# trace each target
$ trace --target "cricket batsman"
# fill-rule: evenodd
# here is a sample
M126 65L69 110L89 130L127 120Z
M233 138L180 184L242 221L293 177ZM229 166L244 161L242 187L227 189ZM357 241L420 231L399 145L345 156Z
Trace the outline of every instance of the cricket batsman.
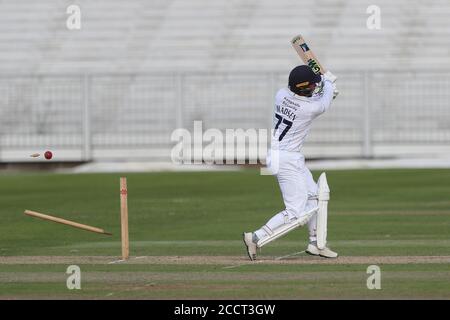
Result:
M243 239L250 259L255 261L258 249L300 226L307 224L309 229L309 242L306 252L312 255L335 259L339 254L326 247L327 207L330 192L324 172L320 177L317 184L313 179L311 172L305 165L305 159L301 152L301 148L310 130L313 120L321 114L328 110L332 101L338 94L335 83L337 77L328 71L324 75L316 74L308 65L301 65L294 68L289 75L288 87L280 89L276 94L273 118L273 132L270 151L267 156L267 167L277 178L285 205L285 209L274 216L264 225L259 229L253 232L244 232Z

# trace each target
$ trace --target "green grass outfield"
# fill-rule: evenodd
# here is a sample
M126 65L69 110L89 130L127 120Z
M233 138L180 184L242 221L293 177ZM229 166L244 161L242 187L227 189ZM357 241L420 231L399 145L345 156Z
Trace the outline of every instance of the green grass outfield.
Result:
M131 258L129 262L117 262L121 253L120 236L119 174L4 174L0 176L0 295L0 299L31 298L69 298L228 299L318 299L333 298L382 299L401 298L450 299L450 170L351 170L326 172L331 191L328 235L329 245L341 255L334 261L307 256L303 252L307 243L307 228L301 228L263 248L260 261L252 263L247 260L241 237L242 232L254 230L283 208L281 196L275 177L261 176L258 170L247 169L235 172L209 172L128 174L128 191ZM34 210L102 228L113 233L113 236L99 235L23 215L25 209ZM82 273L82 290L66 289L66 268L73 263L79 265ZM374 263L382 269L381 290L368 290L366 268Z

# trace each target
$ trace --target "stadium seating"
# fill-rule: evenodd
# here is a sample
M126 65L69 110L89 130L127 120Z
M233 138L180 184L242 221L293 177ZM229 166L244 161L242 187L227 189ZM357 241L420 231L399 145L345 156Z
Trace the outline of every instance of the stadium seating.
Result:
M442 152L440 145L450 142L449 129L441 124L450 114L442 105L448 98L450 38L450 1L376 1L381 10L381 30L368 30L366 8L374 3L366 0L335 1L262 0L228 1L194 0L134 0L58 1L6 0L0 2L0 146L0 161L19 160L23 151L45 146L67 150L65 159L106 158L121 154L129 154L129 148L144 150L143 157L166 159L171 145L170 134L177 126L191 127L194 120L203 120L210 128L267 128L270 124L270 111L273 94L277 87L284 85L287 72L300 61L288 42L296 33L303 33L324 65L340 76L341 96L336 102L341 111L333 111L318 122L318 128L311 137L308 152L316 157L350 156L379 156L418 153L424 144L432 142L438 145L435 152ZM410 81L410 70L420 85L427 85L437 73L443 84L434 95L429 120L414 128L399 120L406 101L411 109L405 122L418 123L422 120L421 96L409 95L416 83L403 84L400 93L390 89L399 82ZM67 7L77 3L81 9L81 30L70 30L66 27ZM370 132L365 132L366 111L364 107L369 98L371 104L369 114ZM411 145L405 149L395 148L406 142ZM371 135L371 147L363 140ZM228 85L225 91L215 80ZM382 101L381 87L388 93ZM388 108L392 114L381 116Z

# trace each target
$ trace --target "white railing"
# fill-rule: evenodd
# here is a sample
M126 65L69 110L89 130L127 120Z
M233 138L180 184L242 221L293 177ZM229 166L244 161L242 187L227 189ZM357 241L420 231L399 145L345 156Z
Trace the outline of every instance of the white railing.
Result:
M274 94L278 88L286 85L287 75L278 73L256 73L213 73L76 75L63 76L47 75L19 76L0 76L0 162L28 161L27 154L46 149L55 150L55 160L73 161L138 159L152 161L170 161L170 151L175 143L170 139L172 131L181 127L192 130L194 121L202 120L204 129L269 128L271 123L271 112ZM331 110L317 120L303 150L306 157L364 157L413 156L450 154L450 71L434 72L345 71L336 71L340 93Z

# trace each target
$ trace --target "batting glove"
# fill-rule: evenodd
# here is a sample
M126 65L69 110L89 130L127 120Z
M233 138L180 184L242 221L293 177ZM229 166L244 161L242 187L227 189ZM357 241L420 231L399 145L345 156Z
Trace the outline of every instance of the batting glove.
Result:
M323 76L324 80L327 80L333 83L335 83L335 82L337 78L337 76L336 76L329 71L327 71Z
M336 85L337 84L333 83L333 99L335 99L339 93L339 92L336 87Z

